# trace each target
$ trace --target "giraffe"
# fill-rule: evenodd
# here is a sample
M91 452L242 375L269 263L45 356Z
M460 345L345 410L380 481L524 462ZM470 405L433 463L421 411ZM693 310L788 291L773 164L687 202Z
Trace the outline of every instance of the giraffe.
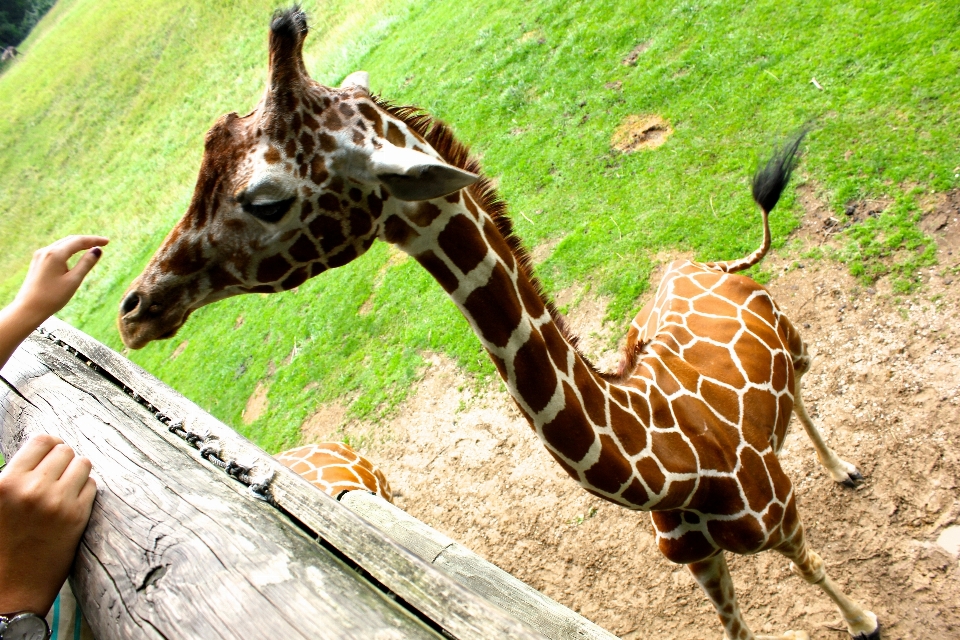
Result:
M278 461L289 468L325 493L339 500L345 492L356 490L364 490L379 496L389 502L393 502L393 495L388 482L382 471L347 445L339 442L327 442L304 445L280 452L273 457Z
M751 554L773 549L788 558L794 571L833 599L855 639L879 639L878 618L845 595L825 573L824 563L806 542L793 487L777 460L792 413L796 412L829 474L844 485L856 485L863 476L828 447L803 407L799 382L812 361L801 338L764 287L736 272L762 260L770 245L769 216L795 164L799 138L779 152L754 177L753 194L762 212L764 240L757 252L737 261L706 263L679 261L670 265L653 299L631 323L618 371L602 373L577 349L577 342L541 288L494 187L447 126L415 108L395 106L371 94L366 72L351 73L337 89L311 80L301 60L307 21L298 6L275 14L270 27L268 85L252 113L223 115L208 132L198 180L190 206L120 302L118 325L124 343L132 349L174 335L195 309L236 294L290 290L311 277L359 258L378 238L409 254L435 278L469 322L519 408L550 455L586 491L629 509L650 512L659 550L671 561L686 565L714 605L729 640L756 639L738 608L724 553ZM809 638L804 631L790 631L770 638Z

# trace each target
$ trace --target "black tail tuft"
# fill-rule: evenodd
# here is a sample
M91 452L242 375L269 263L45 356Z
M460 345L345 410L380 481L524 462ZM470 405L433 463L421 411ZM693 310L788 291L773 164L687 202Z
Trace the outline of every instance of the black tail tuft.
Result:
M282 38L291 38L296 41L301 35L305 35L308 30L306 15L302 10L298 3L288 9L284 10L279 9L275 11L272 18L270 27L273 34Z
M808 130L803 129L790 138L782 147L775 150L774 154L766 164L758 170L753 179L752 192L755 202L765 211L769 213L777 203L790 178L792 172L798 160L798 150Z

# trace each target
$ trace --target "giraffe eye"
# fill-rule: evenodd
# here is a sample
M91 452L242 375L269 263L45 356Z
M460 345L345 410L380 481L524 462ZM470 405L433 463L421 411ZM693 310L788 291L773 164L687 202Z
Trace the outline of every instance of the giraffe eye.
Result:
M241 206L244 211L265 222L270 223L275 223L280 221L289 210L296 199L295 196L281 201L260 204L248 202L243 202Z

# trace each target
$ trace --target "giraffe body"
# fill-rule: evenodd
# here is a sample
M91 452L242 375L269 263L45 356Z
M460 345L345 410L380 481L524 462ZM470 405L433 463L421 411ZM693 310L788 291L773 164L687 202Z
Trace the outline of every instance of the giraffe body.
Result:
M796 411L832 478L849 485L860 480L857 470L831 452L803 408L799 383L811 360L799 335L762 286L734 272L760 261L771 243L767 217L788 179L799 140L779 154L754 180L754 196L763 212L764 242L752 255L733 262L671 264L653 300L631 323L619 372L600 373L576 348L577 341L542 291L494 188L447 126L411 108L396 107L371 96L364 73L350 75L339 89L321 86L307 76L300 56L307 23L297 8L275 16L270 39L270 79L263 101L248 116L225 115L210 130L192 204L121 302L119 325L125 344L134 348L174 334L196 308L239 293L282 291L360 256L377 239L389 242L416 259L437 280L470 323L520 409L550 454L585 490L628 508L651 512L659 548L671 561L686 564L716 607L729 639L754 638L739 612L723 553L749 554L772 549L789 558L802 578L821 587L837 604L853 636L879 639L877 618L842 594L824 573L822 560L806 547L793 489L777 459L792 412ZM779 638L805 638L803 632L789 632Z
M329 495L338 499L345 492L356 490L367 490L392 503L392 492L384 474L369 461L346 445L341 443L319 443L300 446L277 454L274 458Z
M803 351L799 336L763 287L746 277L722 272L687 260L670 265L649 308L641 311L627 336L627 349L634 343L644 346L633 372L623 384L648 397L649 411L677 444L670 447L683 453L694 480L678 477L676 495L661 509L655 504L654 522L661 550L669 559L686 564L712 556L716 547L736 553L755 553L778 543L786 515L793 510L790 482L785 480L777 458L791 416L794 379L792 350ZM680 464L664 471L681 472Z

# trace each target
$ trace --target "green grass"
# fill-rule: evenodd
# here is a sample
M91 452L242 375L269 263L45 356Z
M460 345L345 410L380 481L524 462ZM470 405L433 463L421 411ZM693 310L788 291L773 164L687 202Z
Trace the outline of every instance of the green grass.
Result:
M916 269L932 260L930 245L916 227L918 193L957 188L960 163L960 5L938 2L754 3L561 1L343 0L306 4L314 29L305 49L307 66L318 80L332 85L357 67L370 71L373 88L396 102L419 104L452 124L498 179L526 244L559 243L538 272L552 291L578 283L610 298L609 319L626 325L660 252L691 251L701 259L725 259L748 253L760 240L759 218L749 197L749 175L778 138L808 123L811 127L799 178L814 182L838 212L852 199L886 196L897 203L886 214L850 230L839 257L864 279L890 273L899 289L909 289ZM19 285L32 249L69 232L102 232L114 239L103 260L63 317L109 345L120 347L113 319L120 295L185 209L191 195L206 129L224 111L248 112L260 97L266 73L265 30L274 4L256 1L147 0L134 6L118 0L61 0L24 44L25 57L0 75L0 274L0 298L8 300ZM298 442L300 424L318 403L341 398L355 416L375 417L397 405L417 378L424 350L445 352L478 376L493 372L477 341L442 291L414 261L398 261L380 244L355 263L310 281L294 293L236 298L200 310L175 339L130 355L133 359L271 451ZM625 155L610 151L610 135L626 115L653 113L669 119L676 133L656 151ZM781 246L802 212L790 189L772 218L775 245ZM250 426L240 419L246 402L260 380L268 386L269 409ZM648 44L633 67L620 62L640 43Z

